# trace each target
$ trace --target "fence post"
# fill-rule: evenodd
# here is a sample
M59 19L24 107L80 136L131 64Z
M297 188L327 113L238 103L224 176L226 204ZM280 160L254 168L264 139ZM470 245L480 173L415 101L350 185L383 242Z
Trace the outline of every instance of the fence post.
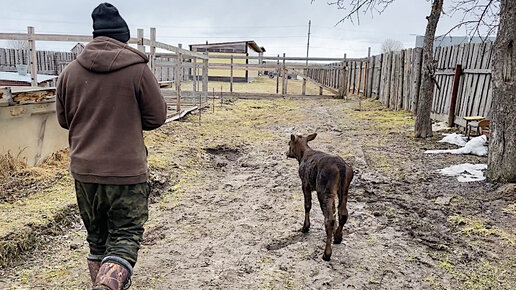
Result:
M305 63L306 68L305 66L305 69L303 70L304 78L303 76L302 90L302 94L303 96L306 95L306 87L307 81L306 77L308 72L307 66L308 68L308 55Z
M178 58L178 62L176 70L177 71L176 76L177 76L176 81L176 88L177 98L176 111L179 112L181 111L181 90L182 72L182 54L178 52L177 60ZM182 48L182 44L178 44L178 48Z
M287 87L286 81L288 77L286 69L286 62L285 58L286 54L284 52L283 54L282 71L282 95L285 96L286 94Z
M232 97L233 95L233 86L234 70L234 57L232 54L231 56L230 63L231 61L230 68L230 93Z
M208 82L209 74L208 76L209 70L208 63L208 59L203 59L203 66L202 79L203 77L202 88L203 92L206 99L207 102L208 100ZM203 55L208 56L208 52L207 51L203 53L205 54Z
M366 98L371 96L370 95L369 89L370 83L370 71L371 53L371 47L368 47L368 54L365 70L364 90L364 95Z
M346 71L346 55L345 53L342 62L342 66L340 71L341 75L340 80L341 78L341 81L339 91L339 97L341 98L345 98L347 95L347 91L346 84L347 86Z
M156 42L156 28L151 27L150 30L150 67L152 72L155 73L156 69L155 62Z
M191 58L192 64L192 72L193 90L193 98L194 100L197 94L197 58L193 58L192 60ZM197 50L195 47L192 51L197 52Z
M30 63L31 81L31 85L34 86L38 86L37 75L38 68L37 63L37 54L35 45L34 34L34 27L30 26L27 27L28 33L28 40L30 52Z
M367 87L368 92L368 96L370 99L373 95L373 85L374 81L375 65L376 57L372 55L369 61L368 76L368 89Z
M279 82L280 66L280 56L278 53L277 58L277 62L276 79L276 94L279 94Z
M144 38L144 30L140 28L138 28L137 31L137 36L138 40L137 49L142 52L145 53Z
M454 80L451 99L449 114L448 119L448 125L449 127L453 127L454 123L456 102L459 84L460 82L460 77L462 73L462 68L461 64L457 64L455 70Z
M385 54L381 54L379 55L380 59L379 64L378 81L377 94L375 99L377 100L381 100L381 95L382 97L381 90L382 83L383 65L383 55Z
M357 94L360 95L360 92L362 88L363 84L363 65L364 67L363 61L360 61L359 64L359 71L358 69L359 74ZM363 92L362 93L363 95Z

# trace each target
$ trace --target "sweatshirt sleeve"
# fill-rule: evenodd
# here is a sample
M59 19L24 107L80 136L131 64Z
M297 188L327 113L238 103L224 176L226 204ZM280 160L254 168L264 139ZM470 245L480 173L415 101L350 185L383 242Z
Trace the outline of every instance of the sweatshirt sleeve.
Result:
M65 95L65 91L62 87L62 79L61 75L58 79L56 87L56 113L58 121L61 127L65 129L69 129L68 123L66 119L65 108L64 103Z
M153 130L163 125L166 120L167 112L167 106L160 90L159 85L155 77L146 64L143 69L140 85L140 100L139 104L141 113L142 125L143 130Z

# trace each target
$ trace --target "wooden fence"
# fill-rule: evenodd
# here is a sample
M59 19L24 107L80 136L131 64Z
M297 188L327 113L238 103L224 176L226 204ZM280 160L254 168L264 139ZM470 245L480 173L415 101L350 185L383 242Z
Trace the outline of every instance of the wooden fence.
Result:
M437 47L434 51L434 60L436 65L434 94L432 108L432 118L441 121L447 121L451 124L466 126L463 117L477 115L489 118L492 98L491 66L493 42L466 44L447 47ZM416 48L372 56L362 60L345 60L347 89L349 93L359 94L380 100L384 105L394 110L405 110L416 113L421 77L422 55L422 48ZM333 75L320 70L310 72L311 77L336 89L342 87L341 80Z
M38 86L37 73L51 71L60 72L62 68L76 57L75 53L58 56L57 58L55 54L36 50L36 41L84 42L89 42L93 40L92 35L71 35L49 34L36 34L34 27L29 26L26 33L0 33L0 39L5 40L23 40L28 42L29 46L29 51L16 51L4 50L5 69L12 69L14 63L14 70L17 63L27 63L30 69L31 82L32 86ZM198 93L194 89L194 97L198 96L200 100L208 100L208 56L183 49L179 46L175 46L156 41L156 28L150 28L150 39L144 38L144 29L137 29L137 37L129 39L128 44L137 44L137 49L145 53L148 46L149 65L150 69L156 74L157 70L156 61L157 54L155 49L159 48L167 51L175 57L178 69L176 69L174 78L176 90L176 112L181 113L181 81L185 78L183 72L185 71L182 67L186 59L193 63L198 63L202 73L194 78L202 82L202 90ZM160 76L164 72L160 70Z
M233 94L233 76L235 70L256 71L272 73L276 80L276 94L253 94L262 97L293 96L306 96L306 83L310 82L319 87L319 95L323 95L323 88L340 97L344 96L345 90L342 86L347 83L341 80L345 79L343 67L343 58L311 57L287 57L284 53L283 56L252 56L210 55L209 69L226 70L230 71L229 76L230 90L229 94ZM288 94L288 84L290 76L300 76L303 80L303 84L301 90L298 94ZM247 60L247 63L234 63L235 59L242 59ZM257 63L249 63L249 60L259 61ZM333 62L331 65L323 63ZM239 93L240 97L246 94Z
M41 51L37 51L37 70L38 74L59 75L66 65L72 61L77 57L76 53L70 52ZM21 64L29 65L30 54L30 50L26 49L10 49L0 48L0 71L13 72L17 72L16 65Z

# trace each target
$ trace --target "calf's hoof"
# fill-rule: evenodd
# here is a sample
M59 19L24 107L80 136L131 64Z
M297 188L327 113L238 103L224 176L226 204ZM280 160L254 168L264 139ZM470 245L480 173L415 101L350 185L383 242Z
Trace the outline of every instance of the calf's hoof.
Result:
M304 226L299 230L303 233L307 233L308 232L310 227L306 227Z
M333 243L336 244L341 244L342 242L342 237L335 237Z
M328 255L325 253L324 253L322 258L324 259L322 260L329 261L330 261L331 255L332 254L328 254Z

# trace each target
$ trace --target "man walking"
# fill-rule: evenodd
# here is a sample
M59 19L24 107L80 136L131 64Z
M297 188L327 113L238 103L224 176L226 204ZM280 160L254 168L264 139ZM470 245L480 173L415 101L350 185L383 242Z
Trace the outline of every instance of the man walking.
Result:
M128 287L144 230L143 225L148 218L148 199L150 188L146 181L148 177L147 156L142 130L154 130L165 122L167 108L154 75L148 67L146 55L128 46L127 42L130 37L128 26L115 7L107 2L93 9L93 39L75 61L68 65L59 77L57 88L57 114L60 125L69 131L70 157L70 171L75 180L77 199L81 217L87 230L90 253L87 258L93 289L120 289Z

